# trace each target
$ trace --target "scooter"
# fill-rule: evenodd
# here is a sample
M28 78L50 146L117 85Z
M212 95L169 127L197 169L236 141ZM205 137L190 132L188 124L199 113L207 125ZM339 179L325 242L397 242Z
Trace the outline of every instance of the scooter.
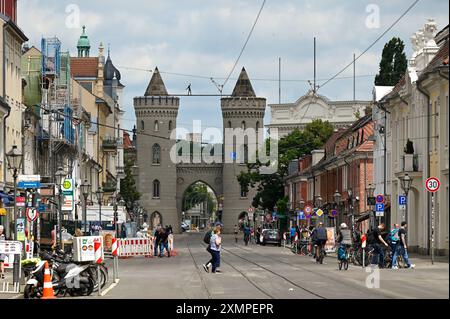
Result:
M24 290L24 299L33 299L37 298L38 299L42 297L43 293L43 287L45 267L46 260L42 260L36 264L36 268L28 274L26 274L28 278ZM57 285L58 279L52 276L52 284L55 289ZM58 290L55 291L55 295Z
M94 289L95 283L92 277L89 272L90 264L82 265L77 265L72 263L67 265L61 264L57 266L56 271L64 278L59 282L58 286L64 293L64 297L68 292L70 296L88 296L92 293Z

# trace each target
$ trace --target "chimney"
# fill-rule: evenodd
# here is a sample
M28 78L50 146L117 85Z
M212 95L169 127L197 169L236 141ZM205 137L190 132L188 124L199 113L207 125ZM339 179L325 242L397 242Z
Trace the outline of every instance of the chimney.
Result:
M311 151L312 159L312 166L314 166L323 158L325 154L325 150L323 149L319 149L321 150L315 150Z

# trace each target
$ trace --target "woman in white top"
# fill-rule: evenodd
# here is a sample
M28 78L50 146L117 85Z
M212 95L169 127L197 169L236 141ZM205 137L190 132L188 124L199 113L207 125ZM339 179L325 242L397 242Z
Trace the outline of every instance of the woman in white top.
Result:
M221 228L217 226L216 226L211 237L210 244L210 248L213 259L212 266L212 273L220 273L220 270L217 270L218 267L220 267L220 258L221 242L221 238L220 234L221 232Z

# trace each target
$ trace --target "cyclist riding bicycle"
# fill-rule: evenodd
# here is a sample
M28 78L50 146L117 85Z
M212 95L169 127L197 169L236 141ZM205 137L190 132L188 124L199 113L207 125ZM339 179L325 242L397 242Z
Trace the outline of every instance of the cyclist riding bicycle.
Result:
M352 245L352 236L351 231L348 227L346 223L341 223L340 228L337 239L336 241L343 247L345 256L347 256L347 252L348 248ZM338 254L338 259L340 255L342 256L342 254Z
M320 261L319 260L320 253L324 247L327 240L327 232L325 228L324 229L323 224L324 223L320 222L317 228L314 229L311 235L311 239L314 245L318 246L315 253L315 257L316 261Z

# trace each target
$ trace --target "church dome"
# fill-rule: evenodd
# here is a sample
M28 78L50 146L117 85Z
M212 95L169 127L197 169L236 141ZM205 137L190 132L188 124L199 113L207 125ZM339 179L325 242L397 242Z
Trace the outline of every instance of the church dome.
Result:
M83 32L79 39L77 44L77 48L90 48L90 42L88 37L85 32L86 27L84 25L83 28Z

